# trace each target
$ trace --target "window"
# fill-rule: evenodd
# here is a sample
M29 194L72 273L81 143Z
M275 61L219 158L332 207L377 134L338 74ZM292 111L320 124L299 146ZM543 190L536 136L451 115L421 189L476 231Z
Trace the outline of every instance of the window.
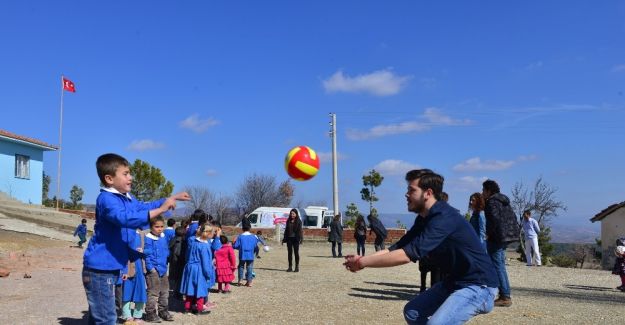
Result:
M29 179L30 177L30 158L27 156L15 154L15 177L20 178Z
M248 216L248 220L249 220L251 224L256 224L258 220L258 215L256 214L251 214Z
M304 221L304 225L302 226L309 226L313 227L317 226L317 220L318 216L307 215Z

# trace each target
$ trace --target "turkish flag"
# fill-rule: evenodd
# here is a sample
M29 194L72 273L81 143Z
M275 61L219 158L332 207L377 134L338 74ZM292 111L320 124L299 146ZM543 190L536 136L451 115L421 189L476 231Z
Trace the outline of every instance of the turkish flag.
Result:
M74 83L70 80L63 77L62 79L63 83L63 89L67 91L75 93L75 87Z

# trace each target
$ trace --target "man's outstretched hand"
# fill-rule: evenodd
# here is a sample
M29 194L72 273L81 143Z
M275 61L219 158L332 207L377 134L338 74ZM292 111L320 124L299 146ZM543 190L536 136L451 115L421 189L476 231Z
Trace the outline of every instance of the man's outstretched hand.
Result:
M355 273L365 268L361 265L360 260L363 256L348 255L346 256L345 257L345 261L343 264L347 270L348 270Z

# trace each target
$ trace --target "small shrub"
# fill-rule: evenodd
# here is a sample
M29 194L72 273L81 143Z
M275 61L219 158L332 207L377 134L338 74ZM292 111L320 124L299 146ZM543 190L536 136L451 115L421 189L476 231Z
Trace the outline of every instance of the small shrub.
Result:
M556 266L560 267L571 268L576 268L576 261L575 259L571 257L566 255L560 254L561 255L552 256L551 259L551 263Z

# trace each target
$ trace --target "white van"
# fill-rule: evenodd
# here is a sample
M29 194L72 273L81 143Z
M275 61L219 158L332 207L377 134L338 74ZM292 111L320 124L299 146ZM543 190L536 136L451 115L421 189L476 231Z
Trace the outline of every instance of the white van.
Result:
M292 208L272 207L259 207L246 216L251 224L252 228L274 228L276 224L285 225ZM322 228L327 217L328 208L319 206L309 206L304 209L296 209L298 212L304 228ZM241 225L239 222L239 228Z

